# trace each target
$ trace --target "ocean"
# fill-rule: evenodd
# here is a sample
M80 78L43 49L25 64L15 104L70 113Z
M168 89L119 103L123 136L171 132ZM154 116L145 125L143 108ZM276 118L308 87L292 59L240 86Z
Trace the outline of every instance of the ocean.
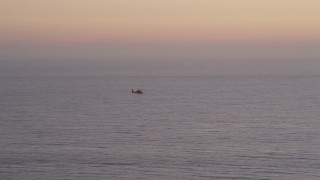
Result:
M5 76L0 78L0 180L50 180L153 179L176 180L242 179L255 180L282 179L280 180L307 179L316 180L320 178L320 75L291 75L193 76L129 76L116 74L91 76L87 75L67 76ZM132 94L131 89L142 89L144 95Z

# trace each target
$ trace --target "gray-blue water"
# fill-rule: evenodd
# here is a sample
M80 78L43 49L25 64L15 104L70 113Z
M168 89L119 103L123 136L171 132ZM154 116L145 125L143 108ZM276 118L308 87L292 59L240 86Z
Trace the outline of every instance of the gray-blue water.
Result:
M199 179L320 179L320 76L300 76L295 76L80 76L61 76L45 77L41 76L27 77L0 77L0 180L51 180L152 179L178 180ZM144 95L130 94L132 89L142 88Z

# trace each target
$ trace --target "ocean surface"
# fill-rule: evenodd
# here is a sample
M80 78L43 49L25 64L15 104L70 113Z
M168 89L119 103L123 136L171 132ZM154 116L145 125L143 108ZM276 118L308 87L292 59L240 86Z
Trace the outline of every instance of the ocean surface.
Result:
M144 179L185 180L233 179L264 180L272 179L291 180L320 180L320 76L313 75L261 76L119 76L62 76L10 76L0 77L0 180L59 180ZM131 89L143 89L144 95L131 94Z

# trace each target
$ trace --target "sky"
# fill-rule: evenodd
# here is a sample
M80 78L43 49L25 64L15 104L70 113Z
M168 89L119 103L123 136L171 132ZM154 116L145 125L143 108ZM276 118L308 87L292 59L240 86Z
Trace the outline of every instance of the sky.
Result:
M199 66L198 70L214 71L219 70L233 71L243 67L241 71L252 70L259 71L267 67L266 71L283 67L292 71L307 71L320 74L320 0L133 0L56 0L0 0L0 59L8 63L14 61L18 62L30 60L36 60L46 62L53 61L58 62L67 61L77 63L97 64L108 61L107 65L121 67L139 63L157 67L162 64L163 69L171 67L173 71L180 65L188 64L190 72L195 65Z

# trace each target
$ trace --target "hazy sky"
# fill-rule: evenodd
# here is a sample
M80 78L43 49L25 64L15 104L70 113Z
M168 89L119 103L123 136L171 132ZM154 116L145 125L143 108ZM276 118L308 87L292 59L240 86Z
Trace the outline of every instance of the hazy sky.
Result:
M308 67L314 71L320 68L320 1L316 0L89 0L65 0L61 1L43 0L1 0L0 13L0 56L1 60L27 59L74 60L78 59L83 61L87 59L94 60L117 61L124 59L131 61L169 62L175 60L189 62L205 62L209 64L220 66L245 63L249 66L253 64L285 64L297 67Z
M220 41L237 41L320 41L320 0L314 0L133 0L65 0L61 1L43 0L1 0L0 12L1 39L8 40L50 41L54 40L63 41L167 41L199 41L203 42Z

